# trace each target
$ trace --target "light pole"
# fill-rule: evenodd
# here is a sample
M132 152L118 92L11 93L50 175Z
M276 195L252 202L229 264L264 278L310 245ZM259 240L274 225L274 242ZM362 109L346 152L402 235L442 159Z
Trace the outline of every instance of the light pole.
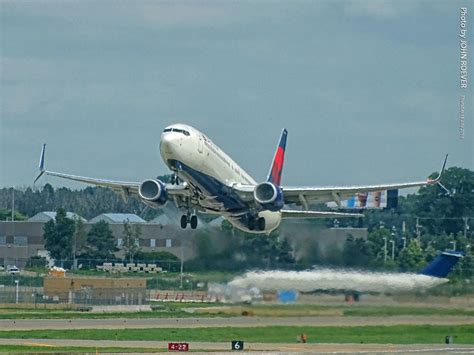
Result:
M383 237L384 243L384 264L386 263L387 255L387 238L385 237Z
M407 248L406 247L406 240L407 238L406 237L402 237L403 243L403 249Z
M180 288L182 291L183 287L183 267L184 251L183 247L184 241L183 237L181 237L181 256L180 273Z
M453 245L453 246L452 250L455 251L456 251L456 241L450 241L449 243Z
M464 237L467 238L467 233L469 229L468 221L468 217L465 217L463 218L464 222Z
M16 304L20 303L19 302L19 280L15 280L16 288Z
M389 242L391 243L391 257L392 261L394 260L394 256L395 244L394 240L390 240Z

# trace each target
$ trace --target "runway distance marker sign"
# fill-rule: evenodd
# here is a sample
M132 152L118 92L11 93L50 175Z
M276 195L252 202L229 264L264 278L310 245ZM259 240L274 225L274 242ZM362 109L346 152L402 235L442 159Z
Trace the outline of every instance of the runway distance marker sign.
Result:
M189 351L189 344L187 343L168 343L168 351L181 351L185 352Z
M233 350L242 351L244 350L244 342L242 341L232 341L231 345L231 349Z

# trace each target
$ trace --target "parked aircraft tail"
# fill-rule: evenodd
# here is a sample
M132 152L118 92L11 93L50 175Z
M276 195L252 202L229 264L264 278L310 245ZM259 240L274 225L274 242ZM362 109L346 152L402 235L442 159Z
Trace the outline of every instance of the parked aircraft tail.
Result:
M280 139L279 144L275 153L270 171L268 177L267 181L272 183L280 187L281 180L281 176L284 162L284 158L286 146L287 136L288 133L286 129L283 129Z
M441 278L445 278L463 255L462 253L456 252L443 252L437 256L432 262L419 272L419 274Z

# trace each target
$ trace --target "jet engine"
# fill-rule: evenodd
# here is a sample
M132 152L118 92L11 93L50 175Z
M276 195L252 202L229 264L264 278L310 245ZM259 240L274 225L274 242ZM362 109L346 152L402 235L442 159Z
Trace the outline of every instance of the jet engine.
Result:
M138 190L138 194L144 203L152 207L157 208L162 206L166 203L168 199L168 195L165 184L159 180L151 179L142 182Z
M281 209L284 205L284 201L282 192L280 187L275 185L270 182L264 182L259 184L255 187L254 194L254 198L260 206L267 210L273 211L277 211Z

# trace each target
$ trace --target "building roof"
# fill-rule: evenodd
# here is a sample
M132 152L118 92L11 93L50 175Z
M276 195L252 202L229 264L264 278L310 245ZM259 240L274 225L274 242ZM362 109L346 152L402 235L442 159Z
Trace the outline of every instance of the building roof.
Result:
M165 212L165 213L162 214L149 221L150 224L158 224L164 226L174 226L177 228L179 227L180 223L179 221L181 217L181 215L171 214L171 216ZM198 217L198 223L197 227L198 229L208 225L208 224Z
M174 224L178 223L178 220L176 220L176 221L171 218L165 213L163 214L162 214L149 221L149 223L164 225Z
M40 212L33 216L28 219L28 221L33 222L47 222L56 218L56 212L52 211L42 211L44 212ZM85 222L87 220L73 212L66 212L66 217L72 219L80 219Z
M140 217L134 214L120 213L104 213L93 218L88 222L93 223L95 223L100 221L104 221L110 223L124 223L128 221L128 222L133 223L145 223L146 221Z

